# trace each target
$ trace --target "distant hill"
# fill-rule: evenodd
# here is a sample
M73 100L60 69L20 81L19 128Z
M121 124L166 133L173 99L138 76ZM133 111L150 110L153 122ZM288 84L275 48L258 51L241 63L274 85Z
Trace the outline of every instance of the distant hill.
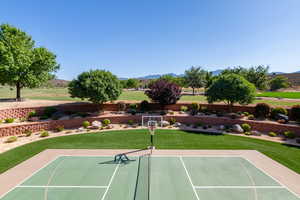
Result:
M272 72L268 74L273 75L284 74L284 72Z
M300 70L299 72L293 73L284 73L273 75L271 75L271 77L278 76L282 76L287 77L289 82L294 86L300 86Z
M54 79L49 81L43 86L48 87L67 87L70 81L59 79Z
M142 80L149 79L157 79L161 77L162 76L167 75L175 77L179 77L184 75L182 74L178 75L174 73L169 73L165 74L159 74L149 75L141 77L139 77L137 78Z
M168 75L175 77L181 77L185 75L183 74L168 73L166 74L157 74L149 75L141 77L136 78L142 80L153 79L157 79L161 77L161 76ZM220 70L211 71L214 76L217 75L218 75L224 70L218 69Z
M221 69L217 69L219 70L211 71L212 75L216 76L222 73L223 70Z

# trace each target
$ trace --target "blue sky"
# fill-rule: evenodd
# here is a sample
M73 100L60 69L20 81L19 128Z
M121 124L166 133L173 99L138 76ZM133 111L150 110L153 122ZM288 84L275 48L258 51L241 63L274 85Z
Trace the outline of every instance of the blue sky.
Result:
M58 61L61 65L61 70L56 74L59 78L72 79L82 72L91 69L106 69L121 77L137 77L150 74L175 73L179 74L191 66L202 66L209 70L215 70L237 65L248 67L261 64L270 65L272 71L278 71L291 72L300 70L300 0L294 0L139 0L111 0L107 1L97 0L76 1L66 0L37 1L31 0L22 1L16 0L1 0L0 23L9 23L22 29L31 35L38 45L45 46L57 55Z

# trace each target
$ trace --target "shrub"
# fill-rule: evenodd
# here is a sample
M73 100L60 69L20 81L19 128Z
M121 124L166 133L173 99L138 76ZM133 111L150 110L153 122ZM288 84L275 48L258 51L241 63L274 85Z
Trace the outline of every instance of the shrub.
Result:
M150 110L150 106L148 101L147 100L143 100L140 104L140 109L142 112L146 112Z
M180 111L185 112L189 111L188 110L188 107L186 106L181 106L180 109Z
M126 103L124 102L119 102L117 103L118 109L118 111L125 111L126 109Z
M199 111L200 109L200 105L197 103L192 103L190 107L191 113L192 115L196 115Z
M246 135L252 135L252 133L247 131L243 133Z
M290 131L286 131L283 133L286 138L290 139L294 139L296 136L294 132Z
M133 125L134 123L134 121L132 120L128 120L128 125Z
M277 115L280 114L287 115L288 113L286 109L281 107L276 107L278 108L273 108L271 112L271 117L274 119L276 119Z
M88 121L84 121L82 124L82 125L84 128L88 128L90 126L90 122Z
M137 112L138 105L136 104L130 104L129 107L129 113L132 113L130 114L135 115Z
M43 120L49 119L49 116L45 115L43 115L38 119Z
M255 110L255 116L258 117L266 118L270 115L271 109L271 108L268 104L264 103L258 103L257 105L256 103Z
M243 112L241 113L245 116L249 116L250 115L249 112Z
M107 126L112 122L108 119L106 119L102 120L102 122L103 126Z
M197 122L195 125L195 127L202 127L203 125L203 123L201 122Z
M254 115L250 114L248 117L249 120L254 120L255 119Z
M250 132L251 128L251 126L249 124L245 123L241 125L241 126L245 133L246 132Z
M45 130L42 130L40 133L40 137L48 137L49 136L49 132Z
M8 140L4 141L7 143L11 143L17 141L18 138L16 136L12 136L6 139Z
M138 105L134 103L133 103L129 105L129 108L132 109L137 109L138 107Z
M167 113L167 111L163 110L161 112L160 110L160 115L166 115Z
M81 73L78 77L70 82L69 87L69 92L72 98L77 97L81 99L87 99L92 102L97 104L101 104L108 101L112 101L117 100L121 93L122 89L120 82L117 77L108 71L100 70L89 70L91 71Z
M43 112L43 116L47 117L46 116L48 117L46 118L50 118L56 111L57 113L57 109L54 107L46 107Z
M270 90L273 91L277 90L281 88L287 88L289 85L288 78L287 78L283 76L277 76L273 78L270 82Z
M269 132L268 135L272 137L276 137L277 135L277 133L273 132Z
M294 105L291 109L291 118L297 121L299 121L300 119L300 105Z
M174 125L176 123L176 119L172 117L172 118L169 119L170 125Z
M13 123L15 119L13 118L8 118L4 120L6 124L7 123Z
M171 110L167 112L169 113L167 114L174 115L175 113L175 112Z
M20 118L19 121L22 122L26 122L27 120L27 118Z
M32 135L32 131L30 130L26 130L24 133L26 137L28 137Z
M54 129L58 132L64 131L64 126L63 125L59 125Z
M32 111L28 113L28 118L35 117L37 116L37 114L35 110Z
M152 101L157 102L162 105L165 105L174 104L180 99L181 95L181 89L177 84L163 80L162 81L161 79L154 82L149 85L149 90L146 90L145 93Z

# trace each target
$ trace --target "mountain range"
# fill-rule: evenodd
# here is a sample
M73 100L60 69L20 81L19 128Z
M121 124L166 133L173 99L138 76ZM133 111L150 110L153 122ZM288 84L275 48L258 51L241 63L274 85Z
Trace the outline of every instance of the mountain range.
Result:
M181 77L185 74L166 73L168 74L156 74L148 75L136 78L142 80L152 79L156 79L162 77L160 76L169 75L175 77ZM211 71L214 76L217 75L218 75L223 71L222 69L218 69L218 70ZM271 72L268 74L272 75L285 74L291 74L293 73L277 72ZM298 72L292 72L295 73L300 73L300 71L296 71ZM128 79L126 78L119 78L122 79Z

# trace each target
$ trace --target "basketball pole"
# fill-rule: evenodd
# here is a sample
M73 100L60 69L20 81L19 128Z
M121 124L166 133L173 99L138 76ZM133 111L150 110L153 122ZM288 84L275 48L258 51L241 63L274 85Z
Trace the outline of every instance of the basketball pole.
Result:
M153 134L149 134L152 136L150 136L151 144L151 149L153 149L153 145L154 147L153 142Z

